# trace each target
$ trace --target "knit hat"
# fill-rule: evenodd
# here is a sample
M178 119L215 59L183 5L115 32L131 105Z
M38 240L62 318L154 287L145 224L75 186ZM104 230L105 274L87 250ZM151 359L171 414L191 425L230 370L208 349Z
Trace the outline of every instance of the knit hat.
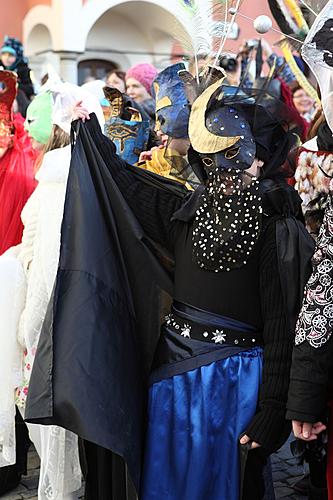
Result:
M13 47L7 46L6 45L1 48L1 54L8 53L14 56L17 56L15 49L11 48Z
M140 82L146 89L148 93L152 95L152 84L158 73L157 69L152 65L148 63L141 63L143 64L138 64L132 67L127 71L126 76L126 80L132 78Z
M24 51L22 43L19 39L7 36L4 37L4 41L2 46L8 48L8 47L13 49L19 60L21 60L21 59L25 62L27 62L27 60L24 56Z

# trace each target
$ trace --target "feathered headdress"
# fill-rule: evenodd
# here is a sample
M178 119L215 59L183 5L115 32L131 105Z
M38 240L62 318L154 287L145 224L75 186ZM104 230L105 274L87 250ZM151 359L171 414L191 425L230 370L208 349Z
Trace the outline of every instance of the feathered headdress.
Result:
M240 4L240 0L220 0L218 3L211 0L178 0L177 17L181 24L181 30L179 26L175 29L174 36L188 53L193 57L195 64L197 81L199 82L200 67L198 62L200 57L205 58L207 64L214 62L214 57L221 46L222 41L225 40L228 34L228 23L231 19L229 12L230 7L237 3Z
M333 41L333 0L329 0L324 8L316 19L305 41L302 51L303 58L315 75L321 91L323 109L327 123L333 133Z
M269 7L282 33L286 34L286 38L279 43L280 47L287 63L295 77L295 79L302 88L319 104L319 98L315 89L310 83L298 66L293 56L292 49L300 50L302 45L309 32L309 23L299 4L294 0L268 0ZM320 3L324 0L301 0L307 14L315 13L318 8Z
M0 148L6 148L10 146L12 141L13 131L13 111L12 109L14 100L16 96L17 88L17 75L10 71L0 71Z
M291 35L300 41L304 40L309 30L309 27L301 9L295 0L268 0L269 7L279 27L284 34Z

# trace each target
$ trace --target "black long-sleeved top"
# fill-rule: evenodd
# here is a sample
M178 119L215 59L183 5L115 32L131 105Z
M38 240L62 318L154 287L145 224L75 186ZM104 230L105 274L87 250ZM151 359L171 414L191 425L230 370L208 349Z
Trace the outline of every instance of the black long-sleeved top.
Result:
M252 440L260 443L267 451L272 452L280 447L289 434L290 428L285 419L285 412L293 338L288 323L280 279L276 235L276 222L285 216L282 206L280 214L272 207L265 211L270 216L265 216L262 231L258 242L247 264L240 268L227 272L216 273L201 269L192 259L192 221L184 222L176 213L197 194L190 194L181 186L171 182L173 189L168 189L168 182L162 182L159 188L148 179L156 178L153 173L139 172L116 156L111 142L95 130L94 141L98 142L99 146L116 182L127 202L149 238L169 249L172 253L175 262L174 291L174 298L181 302L253 325L263 331L264 347L264 364L262 385L257 413L246 431ZM289 187L285 186L280 188L287 191Z
M332 301L333 297L333 210L332 199L329 199L329 203L326 209L323 223L320 230L313 259L313 271L305 290L304 300L296 331L296 344L294 348L289 394L287 408L287 418L304 422L315 422L321 420L325 414L327 402L333 397L332 383L333 379L333 305Z
M305 342L301 345L295 346L293 353L290 386L287 407L287 419L313 423L323 420L326 414L328 401L332 399L333 395L332 383L333 377L333 337L324 346L319 349L314 349L309 343Z

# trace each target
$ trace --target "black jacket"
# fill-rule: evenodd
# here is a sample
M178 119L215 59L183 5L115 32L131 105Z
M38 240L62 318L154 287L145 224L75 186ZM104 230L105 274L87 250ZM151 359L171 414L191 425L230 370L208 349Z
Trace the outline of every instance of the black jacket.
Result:
M287 418L307 422L315 422L321 420L325 414L327 401L333 398L332 384L333 378L333 340L332 336L333 326L333 216L332 200L330 196L325 212L324 220L320 230L313 259L313 271L306 288L302 308L296 330L296 344L293 351L293 358L289 393Z

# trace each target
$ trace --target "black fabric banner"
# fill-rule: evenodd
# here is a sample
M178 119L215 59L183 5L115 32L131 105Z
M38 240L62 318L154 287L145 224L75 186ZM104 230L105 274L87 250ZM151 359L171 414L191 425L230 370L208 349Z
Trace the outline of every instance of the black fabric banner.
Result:
M41 335L32 374L26 411L26 420L33 423L58 425L70 430L86 440L113 451L125 459L134 483L139 488L142 459L142 446L144 434L147 377L159 334L160 290L171 292L172 283L147 244L141 229L125 202L112 177L112 165L107 165L89 131L99 126L94 115L88 124L78 122L74 125L77 136L72 156L61 235L61 255L55 288Z

